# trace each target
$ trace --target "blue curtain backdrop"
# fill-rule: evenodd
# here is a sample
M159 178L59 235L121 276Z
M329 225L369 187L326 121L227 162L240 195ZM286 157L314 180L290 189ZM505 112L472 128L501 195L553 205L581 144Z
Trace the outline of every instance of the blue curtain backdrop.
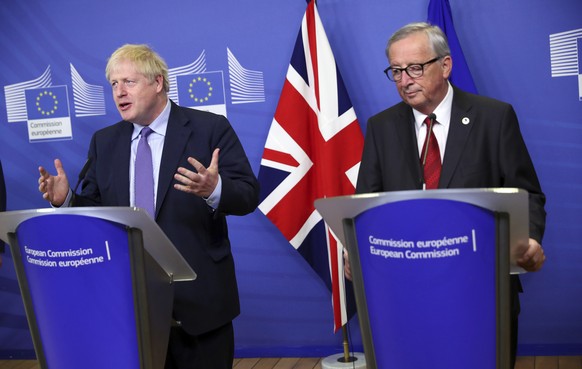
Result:
M477 90L472 77L463 53L462 48L455 30L451 7L448 0L430 0L428 7L428 16L426 21L441 28L447 37L452 58L454 62L454 67L449 79L452 84L468 92L477 94Z
M172 1L27 1L5 0L0 5L0 154L5 175L9 211L47 207L37 190L38 165L52 168L52 159L61 158L71 178L75 179L85 159L92 132L119 120L104 73L106 58L123 43L149 43L165 58L178 83L180 73L220 72L225 90L220 102L241 139L256 174L306 4L304 0L243 2L230 0L208 2ZM513 104L547 198L548 223L544 244L548 260L542 272L524 275L519 349L521 354L582 354L582 250L578 244L582 236L582 163L582 128L581 73L582 1L562 0L551 2L522 0L450 1L455 29L479 94L504 100ZM258 211L248 216L229 219L241 295L242 314L235 322L237 356L324 356L342 351L341 334L334 335L330 294L321 280L267 219ZM382 1L318 0L319 11L337 62L362 127L370 116L400 101L394 87L381 72L387 65L384 50L388 37L404 23L427 20L428 0L407 0ZM0 271L0 357L29 357L34 354L9 252ZM54 89L59 95L59 132L34 124L34 112L25 103L25 87L38 95L42 89ZM351 337L355 347L362 347L357 321L352 321ZM563 47L573 51L561 60L554 55ZM187 102L176 88L173 98ZM246 80L234 76L252 76Z

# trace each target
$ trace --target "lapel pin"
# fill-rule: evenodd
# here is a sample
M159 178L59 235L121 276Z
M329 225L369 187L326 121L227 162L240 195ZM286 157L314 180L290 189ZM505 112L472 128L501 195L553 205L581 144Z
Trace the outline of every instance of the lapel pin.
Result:
M462 117L462 124L466 125L470 123L470 119L468 117L464 117L463 119Z

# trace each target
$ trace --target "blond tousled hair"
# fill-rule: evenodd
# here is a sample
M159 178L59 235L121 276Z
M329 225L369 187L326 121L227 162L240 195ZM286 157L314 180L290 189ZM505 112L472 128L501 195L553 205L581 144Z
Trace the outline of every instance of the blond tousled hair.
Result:
M164 80L164 90L169 93L168 67L164 60L150 47L144 44L125 44L113 52L108 61L105 71L106 77L108 81L113 70L120 61L127 60L133 62L136 66L138 72L142 74L152 82L156 77L161 75Z

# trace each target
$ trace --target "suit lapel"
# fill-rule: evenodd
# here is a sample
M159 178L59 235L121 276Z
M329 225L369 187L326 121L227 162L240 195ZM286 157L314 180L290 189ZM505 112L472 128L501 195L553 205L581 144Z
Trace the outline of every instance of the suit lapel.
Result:
M414 115L411 108L406 105L406 109L401 112L401 121L407 124L397 124L397 133L403 148L405 161L409 161L406 166L410 169L410 174L411 183L413 183L420 188L422 175L422 165L421 167L418 151L417 140Z
M439 188L446 188L448 187L457 167L462 154L465 149L466 142L469 135L475 122L475 117L471 110L471 105L466 98L466 94L454 87L454 92L450 124L445 151L445 156L443 162L440 180L439 181Z
M156 214L158 213L173 182L173 178L185 150L186 144L190 138L191 130L186 127L189 122L188 118L181 113L180 109L176 104L172 102L171 110L168 122L161 161L158 181L158 185L156 207Z
M131 138L133 130L133 125L128 122L124 122L121 125L120 133L117 137L118 142L114 147L115 152L113 153L111 166L115 172L114 178L115 188L114 192L119 197L118 201L120 206L130 206L130 189L129 168L131 157ZM114 166L113 161L120 164Z

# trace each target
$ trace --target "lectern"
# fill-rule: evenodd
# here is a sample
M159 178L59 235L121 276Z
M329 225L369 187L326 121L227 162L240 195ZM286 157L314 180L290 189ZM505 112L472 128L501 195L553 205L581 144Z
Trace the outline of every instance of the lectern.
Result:
M164 365L170 328L173 297L173 283L195 280L196 274L153 220L142 209L121 207L43 209L0 213L0 237L9 243L36 353L41 369L96 369L111 368L162 369Z
M509 274L524 271L514 263L528 243L528 195L526 191L512 188L454 189L391 192L320 199L316 201L315 206L329 226L348 249L367 365L368 369L383 368L411 369L418 368L444 369L457 368L486 369L507 369L510 361L509 312Z

